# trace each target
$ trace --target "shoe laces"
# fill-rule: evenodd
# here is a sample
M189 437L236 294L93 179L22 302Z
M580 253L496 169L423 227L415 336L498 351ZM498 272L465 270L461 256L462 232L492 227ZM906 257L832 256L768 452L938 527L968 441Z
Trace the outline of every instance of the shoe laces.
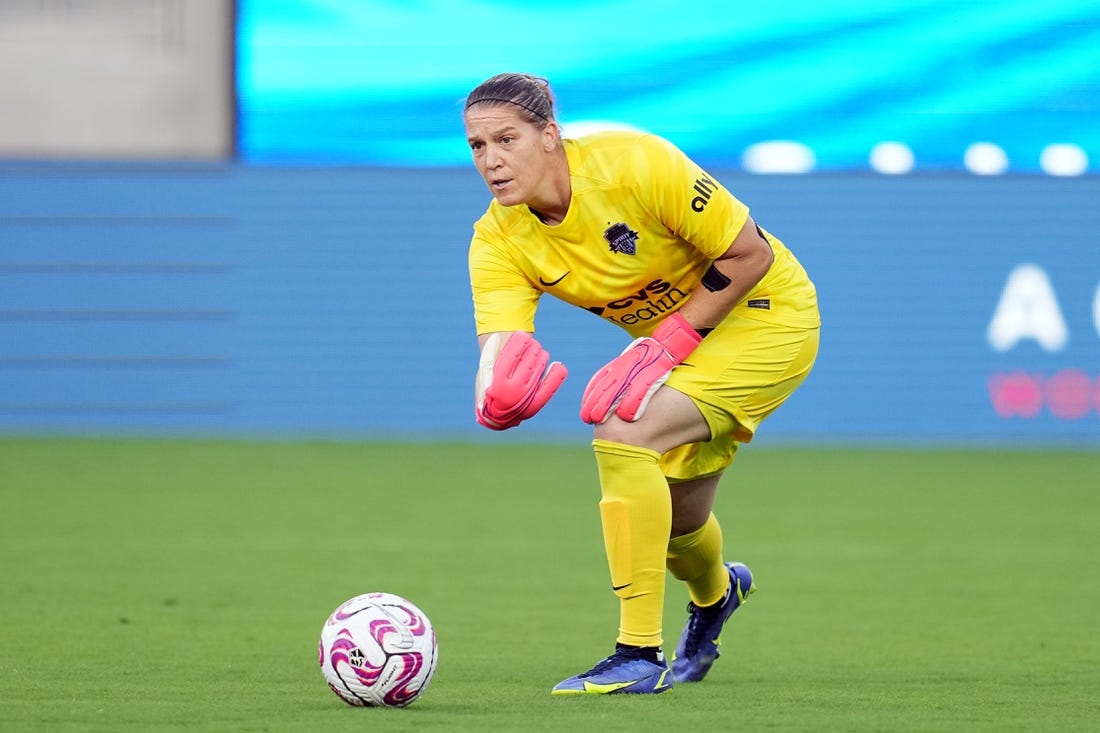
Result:
M689 615L684 650L685 656L693 656L698 650L700 641L705 629L720 613L728 599L728 595L712 606L700 607L689 601L687 605L687 611Z
M703 615L699 607L690 601L687 606L689 617L684 647L684 654L689 657L694 656L698 648L698 644L703 625Z
M592 669L578 676L582 678L595 676L635 659L640 659L644 658L644 654L628 649L617 649L613 654L605 658L596 664Z

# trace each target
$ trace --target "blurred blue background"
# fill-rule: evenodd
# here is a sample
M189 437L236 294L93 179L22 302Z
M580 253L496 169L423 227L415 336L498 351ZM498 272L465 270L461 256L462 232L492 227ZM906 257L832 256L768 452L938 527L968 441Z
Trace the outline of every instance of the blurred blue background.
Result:
M536 440L585 437L576 409L587 377L626 344L627 336L589 314L544 298L537 320L539 338L572 372L561 392L537 418L504 435L488 434L471 419L477 355L466 267L468 237L490 197L469 161L461 123L461 101L472 86L502 70L526 70L550 78L568 131L620 124L658 132L679 143L750 206L755 217L796 251L818 286L824 322L821 356L809 381L759 432L759 442L894 442L1100 445L1100 6L1095 2L925 2L759 5L732 10L720 3L561 2L536 8L493 2L390 2L239 0L235 60L217 73L235 76L237 155L218 159L0 159L0 432L110 433ZM186 34L153 32L172 51Z
M6 169L0 180L0 235L5 243L0 284L0 430L172 432L253 435L540 439L588 435L576 414L587 377L629 342L625 333L585 311L543 298L536 324L541 342L571 369L565 386L540 416L504 435L490 434L472 421L472 388L477 356L465 262L472 222L490 198L473 170L235 166L58 166ZM794 248L818 286L824 324L819 364L799 392L760 429L759 441L975 441L1100 443L1100 177L761 176L718 170L719 177L750 205L755 217ZM1021 266L1044 274L1048 288L1007 286ZM989 337L996 313L1003 311L1013 325L1007 349ZM1046 344L1042 330L1064 331L1064 338Z
M804 170L868 170L874 160L888 170L964 170L969 164L985 171L1041 172L1044 160L1056 170L1098 170L1100 153L1100 4L1093 0L919 0L735 4L625 0L528 4L481 0L401 2L323 2L319 0L240 0L238 59L242 156L252 162L345 162L407 166L452 166L468 164L460 122L462 98L480 81L500 71L525 71L547 77L558 94L561 120L574 131L607 124L632 126L666 136L707 167L741 168L768 164L751 154L757 144L786 140L800 146L789 164Z

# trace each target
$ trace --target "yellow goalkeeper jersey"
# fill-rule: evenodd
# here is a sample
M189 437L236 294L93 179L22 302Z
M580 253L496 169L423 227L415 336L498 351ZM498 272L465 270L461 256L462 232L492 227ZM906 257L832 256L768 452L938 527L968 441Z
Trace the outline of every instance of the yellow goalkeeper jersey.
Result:
M470 275L478 334L518 330L532 331L539 298L544 292L584 309L625 329L633 337L649 335L662 319L678 309L700 283L714 259L726 251L747 220L750 210L670 142L651 134L614 131L563 141L569 165L572 195L566 218L556 226L546 226L524 205L505 207L494 200L476 223L469 253ZM775 260L763 279L729 315L798 327L819 326L815 287L798 261L781 241L766 232Z

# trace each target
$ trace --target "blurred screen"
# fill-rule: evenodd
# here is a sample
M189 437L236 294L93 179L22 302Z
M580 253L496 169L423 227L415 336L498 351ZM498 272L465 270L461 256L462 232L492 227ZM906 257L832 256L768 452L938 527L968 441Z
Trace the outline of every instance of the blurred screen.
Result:
M1100 171L1100 4L1093 0L909 0L832 3L796 0L780 4L677 3L637 0L520 4L490 0L365 1L355 0L239 0L238 47L239 149L247 162L449 167L469 164L460 115L464 96L482 80L502 71L524 71L549 78L559 103L558 116L569 136L605 127L637 128L666 136L703 165L759 172L807 172L815 170L950 171L1076 175Z

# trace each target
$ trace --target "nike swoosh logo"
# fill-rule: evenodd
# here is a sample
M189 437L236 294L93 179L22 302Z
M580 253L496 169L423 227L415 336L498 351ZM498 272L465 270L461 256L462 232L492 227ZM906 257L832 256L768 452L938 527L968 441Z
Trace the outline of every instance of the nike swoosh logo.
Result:
M584 686L584 691L589 693L612 694L619 691L637 684L638 680L631 680L627 681L602 684L585 681ZM657 693L671 686L665 681L670 671L665 669L654 686L653 692Z
M586 681L584 684L585 691L594 693L609 694L630 686L636 684L637 680L605 684L590 683Z
M626 588L630 586L632 583L628 583L620 586L612 586L612 590L614 591L618 591Z
M571 271L567 271L564 274L555 280L549 282L539 277L540 284L546 287L551 287L561 282Z

